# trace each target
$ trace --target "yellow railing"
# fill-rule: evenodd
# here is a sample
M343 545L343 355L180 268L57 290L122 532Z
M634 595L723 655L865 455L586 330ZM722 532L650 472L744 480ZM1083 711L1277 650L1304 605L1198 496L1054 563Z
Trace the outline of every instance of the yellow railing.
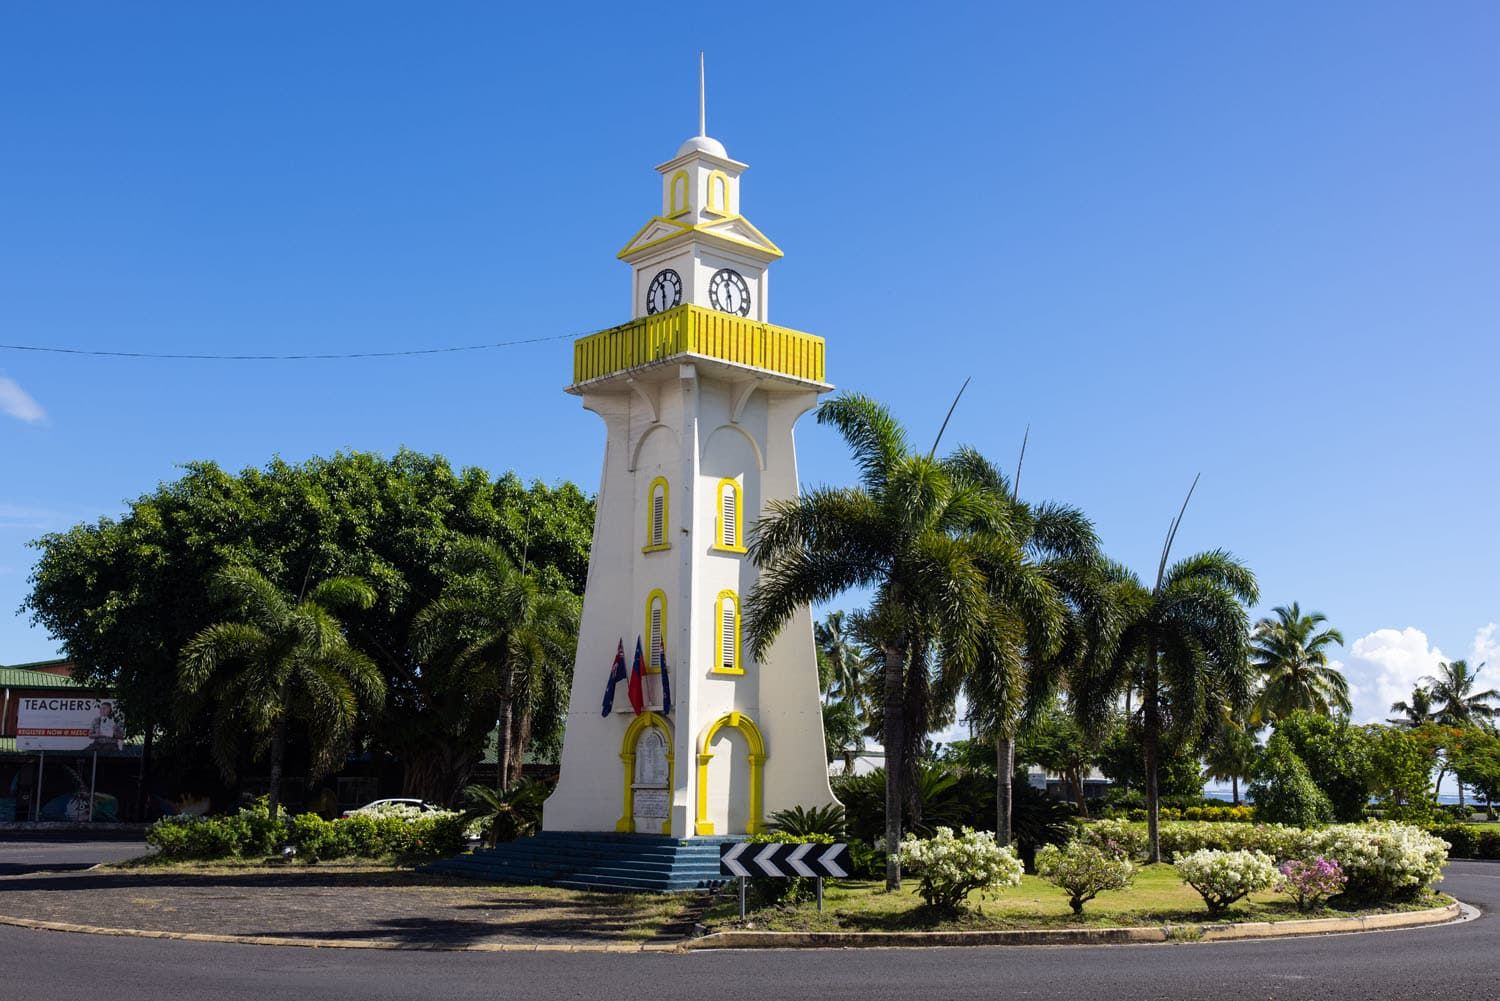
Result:
M576 384L684 354L693 354L768 371L804 381L822 383L824 378L824 341L820 337L751 320L692 305L685 305L581 338L574 345L574 380Z

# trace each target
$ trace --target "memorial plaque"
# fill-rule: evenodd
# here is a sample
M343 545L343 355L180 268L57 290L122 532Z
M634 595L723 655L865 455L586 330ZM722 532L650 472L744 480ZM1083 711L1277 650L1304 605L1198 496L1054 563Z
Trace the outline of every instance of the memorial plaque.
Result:
M652 786L665 788L668 782L669 773L666 739L657 729L648 729L639 738L636 745L635 784L642 786Z
M670 799L668 790L664 788L638 788L633 791L633 813L635 817L650 820L665 820L669 815Z

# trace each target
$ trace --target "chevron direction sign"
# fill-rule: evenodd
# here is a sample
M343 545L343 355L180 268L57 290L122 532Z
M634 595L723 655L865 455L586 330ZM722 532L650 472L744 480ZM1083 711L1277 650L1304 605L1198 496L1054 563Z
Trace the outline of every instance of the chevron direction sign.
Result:
M754 844L740 842L722 844L720 850L720 872L725 876L788 878L799 876L810 877L848 877L851 864L848 845L843 843L832 844L778 843Z

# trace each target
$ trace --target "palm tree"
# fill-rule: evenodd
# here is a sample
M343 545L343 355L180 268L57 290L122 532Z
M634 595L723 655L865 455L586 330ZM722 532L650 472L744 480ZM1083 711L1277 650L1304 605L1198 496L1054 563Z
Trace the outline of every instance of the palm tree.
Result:
M1414 689L1409 703L1405 701L1397 701L1391 705L1390 711L1399 715L1386 721L1390 724L1408 729L1414 729L1433 721L1432 694L1428 689L1419 684Z
M746 625L754 655L761 657L792 614L807 604L825 602L853 587L868 587L875 593L865 620L882 656L883 745L887 756L885 842L888 847L887 887L899 889L902 813L912 796L918 753L933 710L933 679L937 662L959 673L975 661L994 603L987 566L1017 569L1025 554L1008 534L1007 509L986 489L965 479L933 454L912 453L903 429L883 406L862 395L843 395L820 405L816 420L841 432L861 472L857 487L812 489L796 499L774 502L752 533L750 555L762 572L746 603Z
M1232 787L1232 803L1236 806L1241 805L1239 781L1253 772L1259 749L1251 731L1232 721L1225 721L1208 745L1205 756L1205 777L1218 781L1230 780Z
M353 577L336 577L323 581L297 599L289 599L256 570L246 567L229 567L214 576L214 593L232 603L239 617L205 627L182 648L179 675L180 708L186 715L204 697L213 702L213 757L227 780L233 780L241 740L248 732L259 749L270 749L269 809L273 818L278 812L288 727L295 720L306 728L312 753L312 779L331 772L344 757L360 711L377 707L384 699L386 685L368 657L351 647L333 611L343 608L368 609L376 597L369 585Z
M1262 618L1256 625L1251 641L1251 654L1254 665L1262 674L1262 685L1251 712L1250 722L1255 727L1283 718L1296 710L1306 710L1329 716L1334 710L1347 715L1351 708L1347 681L1342 672L1328 664L1327 647L1345 642L1338 629L1317 630L1327 617L1317 612L1304 615L1295 601L1289 606L1279 606L1273 609L1273 617Z
M814 637L821 666L826 672L825 699L837 692L840 698L848 702L858 715L864 715L866 666L857 642L851 634L843 611L832 611L827 614L823 622L814 624Z
M1164 733L1180 746L1202 748L1222 723L1250 703L1250 672L1247 658L1248 606L1259 598L1254 573L1222 549L1196 554L1169 566L1167 561L1182 516L1181 511L1171 526L1160 557L1155 585L1148 590L1137 576L1120 566L1112 569L1122 627L1107 668L1081 680L1076 696L1088 731L1102 726L1113 710L1116 694L1131 687L1139 689L1148 812L1149 860L1160 862L1158 770Z
M1464 659L1440 664L1436 675L1422 678L1421 682L1426 686L1432 706L1432 716L1435 721L1450 727L1468 727L1500 717L1500 707L1491 704L1500 699L1500 691L1492 689L1476 692L1477 677L1484 663L1471 670Z
M443 592L413 619L414 645L422 659L440 663L460 678L467 698L493 698L497 707L497 738L496 789L503 794L518 777L534 714L567 699L568 671L576 646L579 610L577 598L559 583L553 587L514 565L500 544L488 538L461 537L453 543L446 563L453 576Z
M948 463L965 479L984 485L1009 511L1009 520L1038 581L1050 587L1051 598L1043 592L1023 601L1007 589L1017 581L1001 567L986 566L992 592L991 629L986 633L975 668L958 681L967 696L971 720L996 741L996 838L1002 844L1010 844L1016 736L1021 727L1051 705L1072 669L1107 652L1112 641L1112 606L1100 572L1103 566L1093 525L1077 508L1051 503L1032 506L1020 501L1005 475L975 451L961 448Z

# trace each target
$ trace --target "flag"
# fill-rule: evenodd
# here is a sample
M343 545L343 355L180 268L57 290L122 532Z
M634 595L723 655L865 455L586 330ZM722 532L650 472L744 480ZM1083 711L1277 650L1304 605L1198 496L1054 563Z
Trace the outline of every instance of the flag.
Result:
M610 670L607 682L607 686L603 701L602 716L607 717L613 710L616 686L619 681L627 679L627 674L623 644L623 638L621 638L617 648L617 652Z
M631 669L628 688L629 699L634 710L638 716L643 710L644 706L643 683L643 665L642 646L640 638L638 637L633 664Z
M672 710L672 701L665 648L665 639L663 636L661 643L660 673L662 693L662 714L670 714Z

